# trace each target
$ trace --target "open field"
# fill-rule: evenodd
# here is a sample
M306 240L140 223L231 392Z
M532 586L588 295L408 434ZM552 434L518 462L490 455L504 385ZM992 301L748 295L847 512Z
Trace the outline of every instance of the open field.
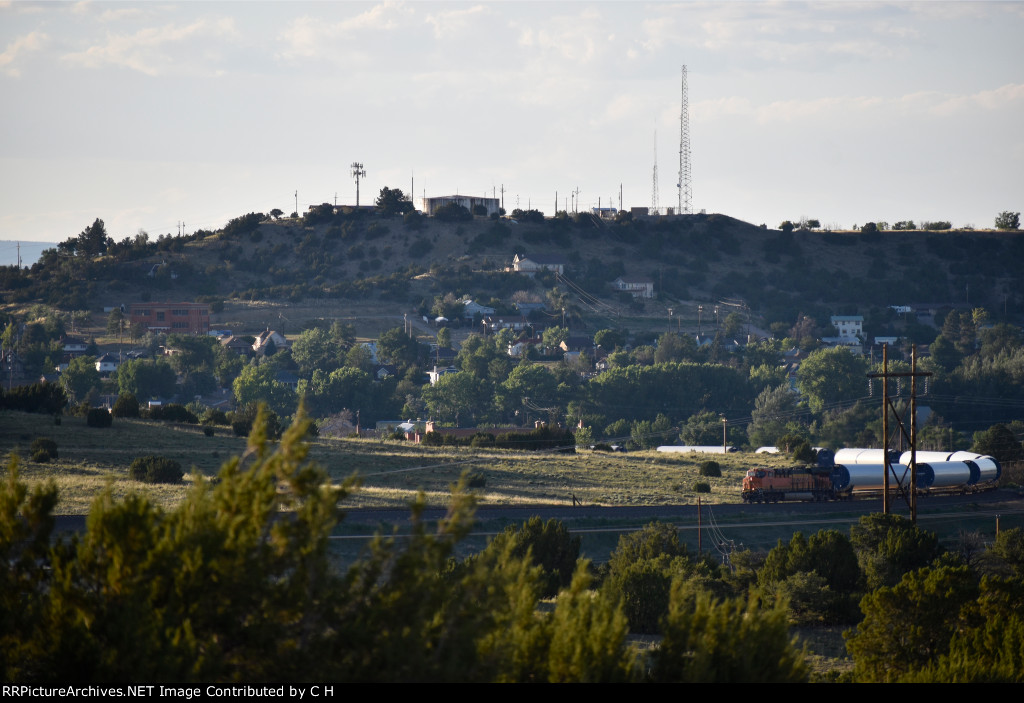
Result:
M706 456L665 455L652 451L623 454L584 452L577 454L538 453L464 448L433 448L392 441L317 438L311 441L311 455L338 483L354 473L360 475L363 487L345 503L347 507L403 508L422 490L431 506L446 506L449 490L464 470L485 474L486 486L478 490L481 506L529 504L570 505L574 499L586 505L635 506L696 503L693 483L699 479L711 483L712 493L703 495L704 503L739 503L742 475L753 465L786 465L785 458L743 454L710 457L722 463L722 478L700 478L697 469ZM152 486L127 479L127 468L136 457L149 454L165 455L206 476L214 476L225 459L245 451L245 439L232 436L228 428L218 428L214 437L206 437L198 426L171 425L148 421L117 419L109 429L87 428L84 418L64 417L60 426L47 416L12 412L0 413L0 453L5 459L15 451L22 456L21 476L30 482L54 478L61 490L60 514L85 514L93 498L109 483L117 496L133 490L145 493L164 506L174 505L184 495L185 486ZM61 457L49 464L35 464L27 460L29 445L40 435L55 440Z

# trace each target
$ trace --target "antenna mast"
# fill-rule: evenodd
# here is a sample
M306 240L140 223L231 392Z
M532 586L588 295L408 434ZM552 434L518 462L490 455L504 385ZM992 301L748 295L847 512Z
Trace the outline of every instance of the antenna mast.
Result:
M359 186L360 178L366 177L366 173L363 167L363 164L358 162L353 162L351 165L351 175L355 180L357 188L357 196L356 207L359 208Z
M687 66L682 65L681 94L680 141L679 158L679 170L677 186L678 190L678 214L692 214L692 199L689 128L688 99Z
M658 214L659 210L658 174L657 159L656 130L655 129L654 138L654 160L652 186L652 197L651 214L654 215Z

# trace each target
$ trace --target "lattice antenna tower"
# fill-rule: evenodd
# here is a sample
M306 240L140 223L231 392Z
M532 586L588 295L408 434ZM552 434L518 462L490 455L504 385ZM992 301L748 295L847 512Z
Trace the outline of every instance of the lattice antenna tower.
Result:
M358 162L353 162L351 165L351 175L354 179L357 187L357 195L356 206L359 207L359 187L360 179L366 177L366 171L365 171L362 163Z
M678 190L678 213L683 214L692 214L692 199L689 128L688 97L687 66L682 65L681 94L680 139L679 160L679 170L677 186Z
M657 146L656 131L655 129L654 138L654 160L652 186L652 196L651 215L658 214L659 208L658 176L657 157Z

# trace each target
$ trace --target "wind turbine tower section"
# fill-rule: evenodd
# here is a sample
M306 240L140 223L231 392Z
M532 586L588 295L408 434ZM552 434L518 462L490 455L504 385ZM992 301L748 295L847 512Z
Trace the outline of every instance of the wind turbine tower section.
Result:
M677 186L678 190L678 214L692 214L692 199L689 126L688 99L687 68L684 64L682 68L681 93L680 139L679 160L679 170Z

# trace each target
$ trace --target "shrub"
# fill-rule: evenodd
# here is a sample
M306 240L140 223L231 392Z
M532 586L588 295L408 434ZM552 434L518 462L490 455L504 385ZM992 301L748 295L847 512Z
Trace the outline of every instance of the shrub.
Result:
M721 477L721 469L719 463L716 461L711 460L709 461L702 462L699 468L699 475L707 477Z
M180 483L183 475L180 463L166 457L149 455L142 457L136 458L132 463L129 469L129 474L132 479L148 483Z
M698 493L711 493L711 485L707 482L698 481L693 484L693 492Z
M136 418L140 417L140 406L138 401L134 395L130 393L121 393L117 398L112 409L112 413L113 417L125 417Z
M112 424L112 417L109 411L104 408L90 408L86 415L87 426L91 427L102 428L110 427Z
M553 519L543 522L539 516L534 516L520 526L510 525L492 541L487 550L499 554L508 546L511 555L517 558L524 558L529 555L534 565L542 568L543 574L540 580L541 593L544 598L557 595L560 589L568 586L571 581L579 555L581 540L579 536L572 536L567 528L560 521Z
M190 424L198 424L199 421L196 415L190 411L183 405L174 403L170 403L162 406L155 406L150 409L149 415L151 419L169 422L176 422Z
M46 437L38 437L33 442L30 448L31 455L34 461L42 463L50 459L58 459L58 448L55 441ZM44 453L47 458L41 460L37 457L40 453Z
M486 487L486 475L482 472L474 472L467 475L467 485L471 488L482 488Z
M44 450L38 450L32 453L32 461L36 463L48 463L51 458L48 452Z
M214 436L215 432L214 428L211 426L204 426L203 431L205 436L210 437Z
M226 426L230 424L228 420L225 412L219 409L208 408L205 412L202 418L202 423L205 425L217 425Z

